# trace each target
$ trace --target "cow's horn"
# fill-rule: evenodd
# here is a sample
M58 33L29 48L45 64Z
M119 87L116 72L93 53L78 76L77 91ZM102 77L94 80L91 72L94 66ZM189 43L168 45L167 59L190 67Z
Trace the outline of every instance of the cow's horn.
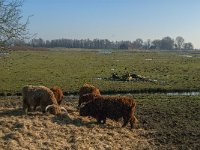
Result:
M47 107L46 105L45 111L47 112L48 109L54 106L52 105L48 105Z
M61 110L63 110L67 113L68 113L66 109L63 107L61 107Z
M83 94L82 97L88 96L90 94L86 93L88 94Z
M86 102L82 103L79 107L80 108L84 107L87 103L88 102Z
M75 108L79 109L83 107L88 103L90 102L91 101L82 103Z

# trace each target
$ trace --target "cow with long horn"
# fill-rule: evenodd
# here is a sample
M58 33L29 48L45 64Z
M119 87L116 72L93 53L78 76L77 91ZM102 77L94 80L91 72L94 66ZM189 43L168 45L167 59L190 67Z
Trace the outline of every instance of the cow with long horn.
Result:
M63 107L59 106L59 105L55 97L53 92L48 88L44 86L38 86L28 85L22 88L23 104L23 110L24 110L26 114L33 109L34 109L38 106L40 106L43 113L47 112L48 111L52 114L56 115L61 113L62 109L63 110L66 112L68 111Z

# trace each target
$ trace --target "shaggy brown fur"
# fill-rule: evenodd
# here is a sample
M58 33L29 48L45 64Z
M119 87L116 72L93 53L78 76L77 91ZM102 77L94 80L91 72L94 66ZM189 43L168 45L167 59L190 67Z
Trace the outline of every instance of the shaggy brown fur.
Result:
M105 97L101 96L93 97L91 100L92 95L88 94L87 96L90 101L80 108L80 115L83 116L90 116L96 118L98 123L101 123L102 120L104 124L106 122L106 118L109 118L113 120L118 121L119 118L123 117L123 119L124 123L122 127L126 126L128 123L129 121L132 129L133 128L135 123L137 123L138 122L134 114L135 112L136 103L135 103L134 99L124 96L107 96Z
M49 90L53 91L55 97L59 105L60 105L64 97L63 92L64 91L60 90L62 89L56 86L54 86Z
M61 109L59 105L58 104L53 92L48 88L44 86L36 86L28 85L22 88L23 104L23 110L24 110L26 114L33 109L36 109L37 106L40 106L43 113L45 113L45 109L48 105L52 105L53 103L53 106L50 112L51 113L55 115L61 113Z
M80 88L79 93L79 99L78 108L82 103L90 101L84 98L85 99L82 99L84 95L89 94L95 95L96 96L100 96L101 94L100 95L100 90L94 86L89 84L85 84Z

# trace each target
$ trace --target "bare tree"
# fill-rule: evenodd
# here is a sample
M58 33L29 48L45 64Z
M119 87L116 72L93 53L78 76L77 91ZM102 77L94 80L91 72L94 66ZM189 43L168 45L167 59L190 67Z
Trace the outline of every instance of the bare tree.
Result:
M143 40L140 38L136 39L133 43L133 47L137 49L141 49L143 44Z
M192 43L190 42L186 43L185 42L183 46L185 50L193 50L194 48Z
M149 48L154 49L160 49L161 45L161 40L157 39L152 41L152 46Z
M22 0L0 0L0 50L2 50L8 45L8 41L14 39L21 39L19 40L26 38L28 35L27 24L28 26L28 20L24 23L21 21L23 16L21 14L21 9L23 2Z
M147 39L147 41L143 43L143 49L150 49L151 45L151 40L149 39Z
M183 47L184 43L184 38L180 36L179 36L177 37L176 37L175 43L176 41L176 46L180 51Z

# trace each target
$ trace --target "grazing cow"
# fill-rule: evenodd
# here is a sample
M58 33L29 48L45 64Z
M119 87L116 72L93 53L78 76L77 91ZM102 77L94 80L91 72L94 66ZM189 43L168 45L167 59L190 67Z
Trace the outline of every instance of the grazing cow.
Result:
M102 95L100 94L100 90L94 86L89 84L85 84L80 88L79 93L79 101L78 106L79 108L81 104L85 102L86 102L90 101L84 97L85 95L90 94L97 96L98 96Z
M81 105L80 110L80 116L90 116L96 118L98 123L101 123L102 120L104 124L105 122L106 124L106 118L108 118L117 121L122 117L124 122L122 127L126 126L128 123L129 121L132 129L133 128L135 123L137 123L138 122L134 114L135 112L136 103L135 102L132 98L124 96L96 96L96 97L89 94L87 95L86 95L90 101L84 105ZM90 98L93 97L92 99Z
M58 86L54 86L49 90L53 91L55 97L59 105L60 105L64 97L63 93L61 89L62 88L56 87Z
M23 109L27 115L28 111L30 111L32 110L32 106L35 110L37 106L40 106L43 113L44 113L49 110L50 113L56 115L61 113L61 110L65 110L67 113L67 111L64 107L60 107L55 97L53 92L48 88L44 86L36 86L28 85L22 88L23 104Z

